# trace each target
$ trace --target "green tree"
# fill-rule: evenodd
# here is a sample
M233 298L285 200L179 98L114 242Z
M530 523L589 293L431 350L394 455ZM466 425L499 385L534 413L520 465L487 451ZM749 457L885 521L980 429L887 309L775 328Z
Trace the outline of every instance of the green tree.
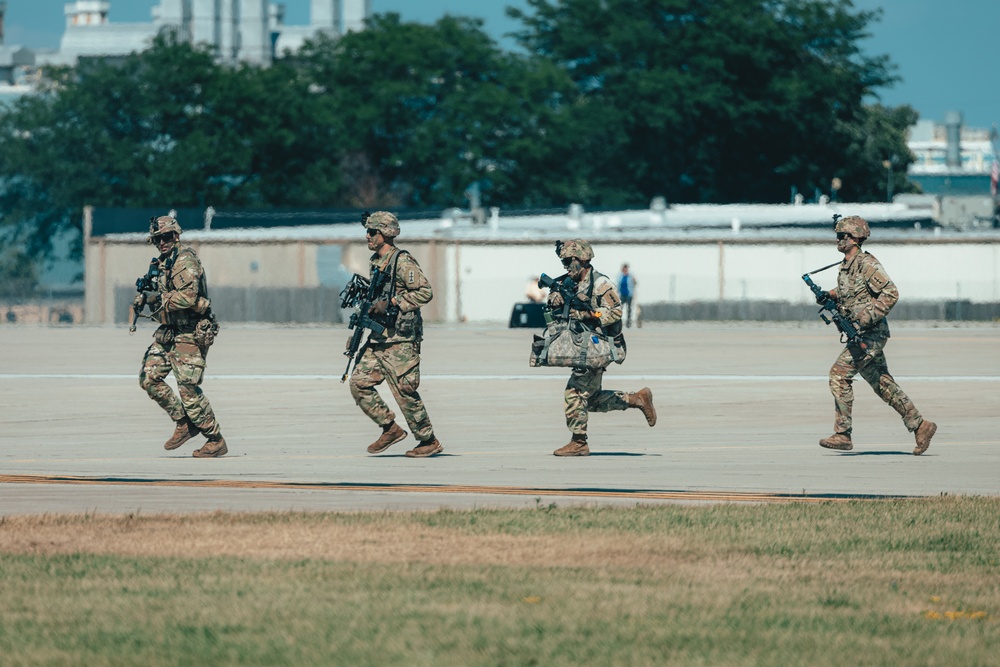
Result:
M868 57L859 46L867 27L880 13L854 10L848 0L530 0L531 12L508 8L508 14L524 23L517 39L531 53L552 59L569 73L582 96L575 113L581 128L573 133L589 156L589 170L576 174L589 184L593 203L666 195L672 201L709 202L787 202L791 185L805 191L828 187L831 177L840 174L865 181L851 185L860 196L873 196L872 170L849 160L876 159L857 145L862 127L886 133L874 142L897 145L906 131L893 122L876 123L863 101L896 80L887 56ZM908 153L899 150L899 174L904 174Z
M860 115L860 122L848 129L851 136L842 173L838 174L843 183L842 197L848 201L885 201L890 193L917 192L920 188L906 178L907 168L914 160L906 142L907 130L918 120L918 113L908 105L892 108L875 104L865 106ZM891 181L891 187L887 187L887 180Z
M19 228L30 252L50 251L49 239L66 227L79 227L82 207L88 204L107 207L274 206L325 203L335 198L339 191L336 151L330 151L335 125L308 91L308 83L287 66L227 68L216 64L211 53L162 35L146 51L113 61L83 60L76 68L48 69L46 86L40 94L20 98L13 109L0 113L0 210L4 211L2 224Z
M0 242L0 300L17 302L28 299L36 294L38 286L39 274L37 265L22 251L10 245Z
M327 117L336 118L344 138L344 180L353 185L352 204L362 206L445 207L462 203L465 189L477 182L484 191L484 200L508 205L548 203L561 185L539 177L539 170L550 161L551 140L546 135L566 112L564 99L577 94L569 78L549 61L504 52L483 32L481 20L446 16L432 25L401 22L397 13L373 16L363 32L350 33L337 40L322 37L308 43L294 58L328 107Z

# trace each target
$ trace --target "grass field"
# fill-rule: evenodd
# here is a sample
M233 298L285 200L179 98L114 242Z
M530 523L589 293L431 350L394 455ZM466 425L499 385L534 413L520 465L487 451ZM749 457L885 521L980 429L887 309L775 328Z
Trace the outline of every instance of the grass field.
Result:
M0 665L656 665L997 665L1000 643L1000 498L941 497L923 500L617 508L561 508L541 503L536 510L482 510L421 513L301 514L288 513L127 516L33 516L0 518Z

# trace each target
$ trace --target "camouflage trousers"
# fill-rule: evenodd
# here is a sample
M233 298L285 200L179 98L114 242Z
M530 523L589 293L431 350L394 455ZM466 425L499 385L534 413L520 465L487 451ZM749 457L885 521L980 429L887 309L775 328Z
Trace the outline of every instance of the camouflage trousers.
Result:
M375 389L381 382L386 381L414 437L422 442L432 438L433 429L423 402L418 392L420 381L420 343L403 342L384 345L369 345L355 368L350 379L351 393L356 403L368 417L380 426L385 426L395 421L395 415Z
M900 415L906 428L911 432L915 431L923 420L921 414L909 398L896 382L889 372L883 349L887 342L887 338L881 337L864 339L869 351L858 363L853 358L849 350L845 348L833 365L829 374L829 385L835 401L835 433L849 435L852 431L852 410L854 398L852 383L855 376L859 373L879 396Z
M573 368L564 393L566 424L573 435L586 435L589 412L606 412L620 410L625 410L629 407L623 391L602 390L601 386L604 369Z
M177 334L173 343L165 345L154 340L145 353L139 378L140 385L157 404L176 422L186 417L208 437L219 435L220 429L209 401L200 388L206 363L204 352L193 341L192 334ZM164 380L172 371L178 387L177 395Z

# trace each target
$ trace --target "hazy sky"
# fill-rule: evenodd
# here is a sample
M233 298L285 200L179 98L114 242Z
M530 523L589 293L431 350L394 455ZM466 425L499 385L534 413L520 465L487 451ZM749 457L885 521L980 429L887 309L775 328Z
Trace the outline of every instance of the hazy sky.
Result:
M941 121L948 110L962 111L967 126L987 127L1000 122L1000 0L854 0L855 7L866 9L883 8L883 20L872 28L873 37L864 44L869 55L889 54L903 80L893 88L881 92L882 101L891 106L910 103L925 119ZM504 6L527 7L526 0L372 0L374 13L399 12L405 21L432 22L444 14L475 16L484 19L486 30L498 40L519 26L504 15ZM6 42L39 48L57 46L64 26L64 0L8 0ZM110 20L114 22L145 22L151 20L151 9L159 0L111 0ZM307 24L309 0L285 0L287 23ZM507 47L514 46L508 41L501 41Z

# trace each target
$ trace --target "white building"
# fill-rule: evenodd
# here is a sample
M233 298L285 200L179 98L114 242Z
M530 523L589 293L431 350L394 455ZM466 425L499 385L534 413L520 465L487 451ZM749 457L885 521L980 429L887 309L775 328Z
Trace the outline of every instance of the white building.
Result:
M336 36L352 30L360 30L371 13L371 0L311 0L309 26L289 26L284 24L284 5L263 0L162 0L152 11L152 23L109 23L110 0L74 0L65 4L66 27L58 51L38 54L38 64L75 65L80 57L114 57L144 50L155 36L166 30L174 31L183 40L198 44L208 44L216 50L220 62L233 64L240 62L266 65L286 50L296 50L306 39L324 31ZM0 31L2 31L2 10L0 10Z
M909 129L908 146L916 159L909 169L910 175L965 174L972 175L990 175L994 157L993 138L989 129L965 127L960 112L950 112L942 124L931 120L921 120Z

